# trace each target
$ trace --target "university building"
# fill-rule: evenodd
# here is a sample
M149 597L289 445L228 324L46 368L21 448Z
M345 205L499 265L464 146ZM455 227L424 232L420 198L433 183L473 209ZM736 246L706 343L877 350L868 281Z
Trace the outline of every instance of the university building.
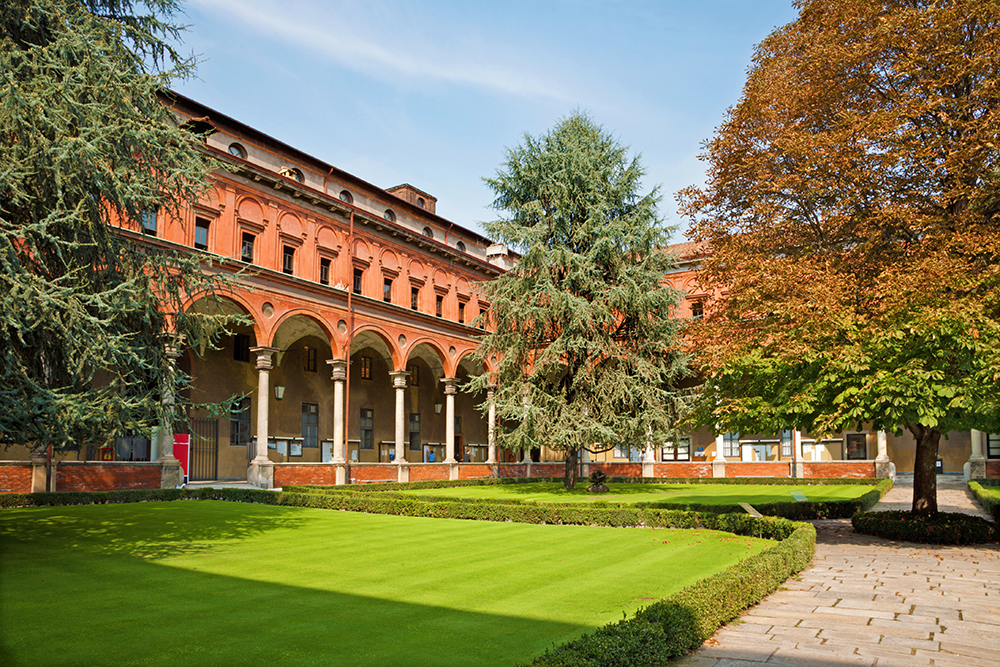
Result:
M242 315L245 321L224 336L218 349L188 340L176 350L176 365L191 377L190 402L218 404L239 396L227 416L196 410L175 442L190 447L189 480L247 480L263 489L301 483L333 484L506 476L562 476L561 456L545 449L522 454L497 449L489 394L474 395L462 390L467 377L489 371L471 358L477 346L479 316L490 308L475 286L511 268L519 257L505 247L435 214L437 199L411 184L380 188L178 94L171 100L178 122L207 135L204 149L217 163L211 187L199 203L176 217L164 211L151 212L124 232L137 243L204 254L216 270L235 275L238 288L210 299L193 298L186 308ZM704 429L672 442L639 448L625 445L583 460L581 473L598 466L611 475L658 477L766 476L795 477L873 477L890 475L890 461L899 471L913 470L913 442L908 436L861 431L819 441L792 430L774 435L713 434ZM25 448L9 447L0 460L0 491L95 490L172 486L178 481L171 434L142 434L59 454L52 462L31 457ZM968 462L974 476L1000 476L1000 437L952 432L942 444L942 471L959 473ZM699 255L693 243L672 246L680 265L665 279L686 294L677 316L699 317L705 298L695 286Z

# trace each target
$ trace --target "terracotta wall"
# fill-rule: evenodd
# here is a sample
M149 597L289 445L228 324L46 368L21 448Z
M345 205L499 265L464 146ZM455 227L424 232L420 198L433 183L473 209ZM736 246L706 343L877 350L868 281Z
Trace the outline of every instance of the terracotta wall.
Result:
M654 477L661 478L709 478L713 476L712 463L659 463L654 465Z
M418 465L409 465L409 481L413 482L417 481L446 480L450 479L450 466L437 464Z
M161 489L161 467L159 463L115 463L93 462L63 462L55 467L55 487L57 491L69 492L74 491L83 492L140 489Z
M590 471L600 470L610 477L642 477L642 463L590 463Z
M497 466L498 468L498 476L504 478L526 477L527 475L526 464L501 464Z
M808 478L875 478L875 461L853 461L849 462L839 461L824 461L822 462L803 462L804 476Z
M279 487L290 485L334 485L336 481L336 467L329 465L320 465L298 464L275 464L274 469L274 486Z
M0 465L0 493L30 493L32 481L32 465L29 463L23 463L19 462L15 463L2 462Z
M461 464L459 467L459 479L488 478L493 477L493 466L482 464ZM411 472L411 481L412 479L412 470Z
M757 462L753 463L731 462L727 461L725 465L726 477L788 477L791 475L790 464L786 462Z
M381 465L357 465L355 464L348 467L348 476L352 483L393 482L398 482L398 466L393 464Z

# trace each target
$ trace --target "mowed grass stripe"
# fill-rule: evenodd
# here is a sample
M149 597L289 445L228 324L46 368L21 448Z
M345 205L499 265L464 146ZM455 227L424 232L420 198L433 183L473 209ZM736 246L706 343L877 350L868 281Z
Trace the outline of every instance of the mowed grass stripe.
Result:
M622 612L671 593L767 547L769 542L715 532L530 525L388 516L207 501L25 509L0 511L0 627L4 664L82 665L273 664L304 665L509 665L620 617Z
M734 484L721 485L705 484L634 484L611 483L607 493L597 494L587 491L587 482L583 479L574 490L565 490L561 482L544 482L406 490L409 494L434 497L455 498L512 499L542 503L590 503L601 501L612 503L629 503L650 502L675 504L680 507L688 504L731 505L741 502L756 504L783 502L795 503L791 491L798 491L811 501L843 500L856 498L877 487L864 485L800 485Z

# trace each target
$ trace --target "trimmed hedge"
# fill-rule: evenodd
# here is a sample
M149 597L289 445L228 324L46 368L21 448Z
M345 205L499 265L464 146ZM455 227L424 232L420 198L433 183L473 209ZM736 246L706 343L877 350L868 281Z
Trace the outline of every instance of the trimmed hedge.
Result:
M977 481L970 481L968 485L978 501L985 511L992 515L994 522L1000 525L1000 498L986 491L984 487L993 487L1000 486L1000 480L981 480Z
M910 512L897 510L880 512L860 512L852 517L852 525L857 533L875 536L896 541L904 541L928 544L959 545L976 544L996 542L998 536L996 526L980 517L958 513L941 512L929 517L915 515Z
M815 548L816 531L811 525L799 523L788 537L775 546L680 591L637 612L632 618L608 625L569 643L551 649L528 665L535 667L619 667L664 665L668 660L695 650L724 623L735 618L745 609L755 604L809 564Z

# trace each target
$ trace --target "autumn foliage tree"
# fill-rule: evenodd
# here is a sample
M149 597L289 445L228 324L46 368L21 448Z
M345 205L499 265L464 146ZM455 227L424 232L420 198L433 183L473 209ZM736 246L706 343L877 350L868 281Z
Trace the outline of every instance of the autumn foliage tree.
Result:
M901 0L799 0L800 18L774 32L759 45L741 98L707 146L708 185L680 192L681 208L692 220L691 236L710 250L700 278L723 296L708 307L706 320L692 331L699 367L707 379L698 413L701 421L737 431L772 431L794 427L825 434L865 425L894 432L909 431L916 442L913 512L927 514L937 512L935 468L941 434L960 429L1000 430L1000 313L998 299L1000 108L1000 6L997 2Z
M526 136L522 145L510 150L498 174L486 181L496 195L493 206L504 217L484 225L491 236L523 253L518 265L482 287L489 299L491 332L484 337L477 354L484 363L493 359L494 371L472 381L474 391L495 383L500 446L522 451L545 446L565 454L565 486L574 487L579 450L606 451L618 445L639 449L668 438L678 413L677 383L686 371L686 360L678 350L677 323L670 315L680 295L661 281L674 260L662 251L668 231L657 214L658 191L639 192L643 171L638 158L628 158L627 149L585 115L576 113L560 121L549 133L539 137Z

